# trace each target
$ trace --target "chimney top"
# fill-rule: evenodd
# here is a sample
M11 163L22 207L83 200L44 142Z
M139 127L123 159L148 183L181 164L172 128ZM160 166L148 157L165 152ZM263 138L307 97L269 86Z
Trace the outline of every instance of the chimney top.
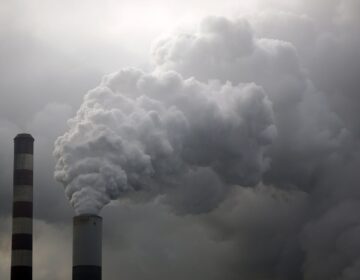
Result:
M34 139L31 134L27 133L19 133L21 134L17 134L17 135L14 139L14 140L21 139L28 139L34 141Z

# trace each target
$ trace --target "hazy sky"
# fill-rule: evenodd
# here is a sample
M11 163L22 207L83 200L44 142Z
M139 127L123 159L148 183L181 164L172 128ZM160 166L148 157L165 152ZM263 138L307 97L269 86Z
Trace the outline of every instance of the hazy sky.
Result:
M13 137L20 132L29 132L35 137L34 260L34 279L71 279L71 237L73 209L65 196L63 186L54 179L55 160L67 155L62 147L72 147L74 161L65 166L58 165L56 171L71 171L75 178L56 176L73 192L82 187L80 177L88 174L85 167L79 171L78 161L94 157L98 160L87 165L98 169L96 182L112 189L103 195L114 200L100 212L104 219L103 260L103 279L150 280L154 279L299 280L354 280L360 278L360 191L359 187L360 141L360 2L356 0L247 0L207 1L203 0L109 1L0 0L0 279L8 279L10 274ZM53 157L55 140L67 132L59 143Z

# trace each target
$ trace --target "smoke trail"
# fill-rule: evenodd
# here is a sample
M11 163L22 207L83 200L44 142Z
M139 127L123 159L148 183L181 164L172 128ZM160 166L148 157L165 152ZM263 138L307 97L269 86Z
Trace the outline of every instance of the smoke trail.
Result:
M235 85L213 81L203 83L193 79L184 79L175 72L163 72L156 74L147 74L135 69L124 69L117 73L104 77L101 85L88 93L75 117L69 121L69 130L56 140L54 154L57 160L55 178L64 184L66 194L77 213L97 213L101 208L112 200L136 192L144 193L150 197L165 193L166 200L176 206L178 211L187 212L202 212L214 208L232 185L254 185L258 183L262 174L269 167L269 159L264 156L264 150L276 136L276 128L273 122L272 105L262 88L254 84L243 84Z

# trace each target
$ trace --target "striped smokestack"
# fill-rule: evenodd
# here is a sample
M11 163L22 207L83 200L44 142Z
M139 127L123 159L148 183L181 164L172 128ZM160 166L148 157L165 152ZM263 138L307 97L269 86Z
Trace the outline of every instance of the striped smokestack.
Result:
M101 267L102 259L102 217L95 215L90 215L86 214L73 217L73 273L72 280L101 280L102 276L102 271Z
M11 270L11 280L32 280L32 236L33 224L32 220L33 212L33 148L34 138L29 134L18 134L14 140L14 162L13 185L13 214L12 237L12 247Z

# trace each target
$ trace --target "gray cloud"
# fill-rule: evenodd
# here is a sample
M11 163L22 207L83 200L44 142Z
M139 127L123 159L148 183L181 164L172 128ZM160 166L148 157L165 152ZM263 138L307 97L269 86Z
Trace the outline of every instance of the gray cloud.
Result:
M85 23L96 22L98 7L92 1L86 16L81 10L82 2L68 12L65 1L59 9L67 14L75 33L71 34L51 9L51 23L45 27L40 21L49 21L41 9L19 9L21 0L4 4L0 10L1 66L0 139L0 278L9 277L10 244L11 178L12 139L17 132L30 130L36 138L36 155L35 248L36 279L67 279L71 273L70 224L72 213L61 187L53 178L54 160L51 155L55 139L67 130L66 121L80 108L84 109L89 99L107 114L119 107L115 97L120 96L130 104L142 96L148 98L141 105L159 104L161 119L171 114L170 105L176 108L194 128L164 125L156 129L134 131L143 132L139 147L147 147L146 154L159 156L171 146L182 159L165 154L166 165L153 168L176 167L176 177L166 172L167 182L151 177L151 182L130 185L134 189L147 186L147 191L126 193L120 201L113 201L101 211L104 218L104 278L153 279L165 278L186 279L253 279L352 280L360 277L359 234L359 145L359 60L360 54L358 0L287 1L259 1L257 13L233 17L208 17L190 31L182 30L163 36L152 45L152 59L154 71L150 70L149 63L132 51L148 53L147 42L140 49L133 41L137 33L126 40L115 35L107 42L96 27L80 33ZM209 103L209 92L223 93L222 88L238 94L239 102L224 102L248 124L230 134L229 123L212 113L220 108L222 97ZM227 15L244 14L235 0L225 4L198 0L191 4L192 10L222 14L228 6ZM260 133L235 134L258 123L276 126L277 136L252 148L251 142ZM102 74L122 67L144 65L145 71L125 70L106 76L98 89L88 94L83 105L81 99L84 92L98 84ZM176 96L181 93L197 95L203 99L185 105L167 100L166 95ZM271 119L263 118L254 108L270 108L265 104L271 104ZM231 157L239 151L249 153L251 161ZM105 122L104 115L94 114L96 127ZM189 3L179 4L174 0L172 4L181 13ZM106 137L93 142L100 147L110 144ZM109 126L106 119L107 128L116 129L122 122L114 122ZM195 139L188 137L189 131L198 132ZM186 151L179 148L179 144L192 148ZM248 100L242 98L247 91L252 98ZM156 122L148 114L149 126ZM121 112L128 110L135 107L124 106ZM172 145L165 145L164 138Z

